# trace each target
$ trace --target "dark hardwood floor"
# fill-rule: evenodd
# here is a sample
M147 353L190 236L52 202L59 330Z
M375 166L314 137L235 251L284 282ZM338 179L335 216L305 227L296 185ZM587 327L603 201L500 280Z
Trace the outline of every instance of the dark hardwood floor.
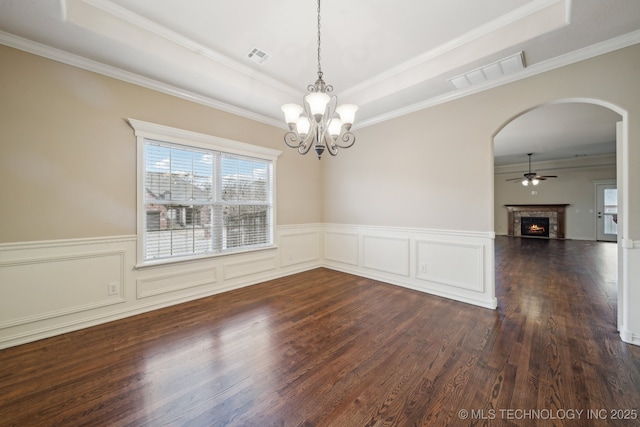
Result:
M330 270L319 269L92 328L0 351L0 426L337 426L543 426L640 425L640 348L623 343L616 330L616 245L605 243L497 237L496 242L496 281L499 310L485 309Z

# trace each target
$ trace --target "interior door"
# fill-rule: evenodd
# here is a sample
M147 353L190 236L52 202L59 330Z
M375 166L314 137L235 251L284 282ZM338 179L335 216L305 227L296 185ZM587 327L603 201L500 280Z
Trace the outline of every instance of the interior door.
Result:
M596 209L597 213L596 220L596 240L601 241L605 241L616 242L618 231L617 223L618 219L618 207L617 188L615 184L596 184Z

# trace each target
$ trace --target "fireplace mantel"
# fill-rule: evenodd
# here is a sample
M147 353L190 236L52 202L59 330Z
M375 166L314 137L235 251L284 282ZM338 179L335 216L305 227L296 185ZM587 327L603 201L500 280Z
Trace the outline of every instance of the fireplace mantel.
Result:
M508 236L520 236L520 231L519 227L515 227L516 222L520 223L520 217L525 213L535 216L543 216L545 213L555 220L554 227L551 238L565 239L565 214L566 208L570 204L539 204L535 205L527 204L510 204L505 206L508 212Z

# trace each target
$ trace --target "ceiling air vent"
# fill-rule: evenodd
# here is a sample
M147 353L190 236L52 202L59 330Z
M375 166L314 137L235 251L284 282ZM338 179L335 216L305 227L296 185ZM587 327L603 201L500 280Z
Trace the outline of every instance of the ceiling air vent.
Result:
M522 51L500 60L473 70L463 74L447 79L456 89L461 89L487 81L501 76L525 69L523 52Z
M258 64L262 64L271 56L262 50L256 47L254 47L247 53L246 57L254 62Z

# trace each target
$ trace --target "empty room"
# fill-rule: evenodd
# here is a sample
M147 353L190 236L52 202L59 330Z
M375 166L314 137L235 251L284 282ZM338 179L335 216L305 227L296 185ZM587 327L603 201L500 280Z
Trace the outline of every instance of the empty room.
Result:
M0 0L0 426L470 426L638 425L640 413L640 2L635 0L343 1L333 0L215 1L207 0Z

